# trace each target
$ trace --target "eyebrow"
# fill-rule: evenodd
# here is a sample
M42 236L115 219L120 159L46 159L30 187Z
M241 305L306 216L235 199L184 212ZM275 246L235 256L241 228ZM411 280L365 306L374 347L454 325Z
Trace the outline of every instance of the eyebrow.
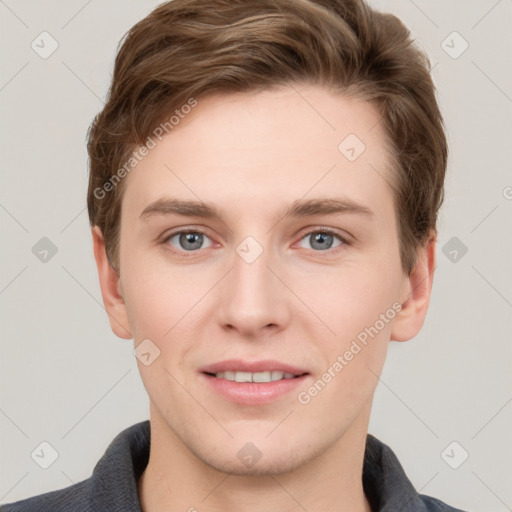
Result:
M372 218L375 214L366 206L345 198L316 198L314 199L299 199L286 206L278 215L279 219L294 217L306 217L316 215L328 215L346 213L362 214ZM148 205L142 212L139 217L142 221L154 215L178 215L205 218L211 218L222 220L222 212L213 205L202 201L184 200L173 198L161 198Z

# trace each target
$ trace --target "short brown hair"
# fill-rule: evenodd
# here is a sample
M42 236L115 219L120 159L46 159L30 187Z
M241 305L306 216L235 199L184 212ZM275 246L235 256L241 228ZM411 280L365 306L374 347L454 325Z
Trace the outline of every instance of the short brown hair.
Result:
M394 198L399 233L401 264L405 273L410 274L416 259L417 249L425 244L436 229L437 212L443 201L443 186L448 152L442 117L437 103L427 55L415 46L409 31L397 17L374 10L363 0L172 0L161 5L130 29L120 43L115 63L112 81L104 108L95 118L88 132L88 151L90 163L89 187L87 201L90 224L99 226L104 236L106 252L112 268L119 270L119 235L121 204L125 180L112 181L115 172L166 118L193 98L203 98L206 94L256 91L290 83L307 83L325 86L339 92L371 102L378 107L391 152Z

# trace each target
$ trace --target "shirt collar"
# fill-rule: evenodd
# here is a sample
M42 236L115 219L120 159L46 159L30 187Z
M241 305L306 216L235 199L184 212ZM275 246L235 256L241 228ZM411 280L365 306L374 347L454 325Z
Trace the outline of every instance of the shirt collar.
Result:
M366 445L363 466L363 489L374 512L420 512L428 510L423 501L406 475L394 452L386 445L370 434L367 434Z
M137 482L149 462L150 440L150 420L145 420L126 429L116 436L96 465L89 481L89 498L92 510L108 510L114 512L141 512ZM390 448L370 434L367 435L362 478L364 491L374 512L420 512L428 510L424 502L415 490L405 473L396 456Z

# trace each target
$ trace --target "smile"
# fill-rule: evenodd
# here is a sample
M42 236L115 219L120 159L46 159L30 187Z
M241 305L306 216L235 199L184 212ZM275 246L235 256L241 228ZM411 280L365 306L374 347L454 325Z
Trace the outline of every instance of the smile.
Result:
M224 379L242 383L242 382L265 383L277 381L285 379L290 379L298 377L296 374L276 370L274 371L251 372L241 371L231 371L217 372L215 375L216 378Z

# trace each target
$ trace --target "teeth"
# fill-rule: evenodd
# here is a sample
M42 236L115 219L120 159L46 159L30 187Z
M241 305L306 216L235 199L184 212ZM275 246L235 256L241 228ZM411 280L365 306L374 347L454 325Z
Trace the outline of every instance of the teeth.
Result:
M234 380L237 382L252 382L252 374L249 372L237 372L236 371Z
M226 371L216 373L216 378L223 378L227 380L238 382L249 382L262 383L271 382L284 379L290 379L295 377L295 375L291 373L287 373L280 371L272 371L254 372L254 373L242 371Z
M256 383L266 382L270 382L271 380L271 372L269 371L265 371L263 372L257 372L252 374L252 382L258 382Z
M279 380L283 379L284 375L284 372L278 371L272 371L271 374L270 380L273 381Z

